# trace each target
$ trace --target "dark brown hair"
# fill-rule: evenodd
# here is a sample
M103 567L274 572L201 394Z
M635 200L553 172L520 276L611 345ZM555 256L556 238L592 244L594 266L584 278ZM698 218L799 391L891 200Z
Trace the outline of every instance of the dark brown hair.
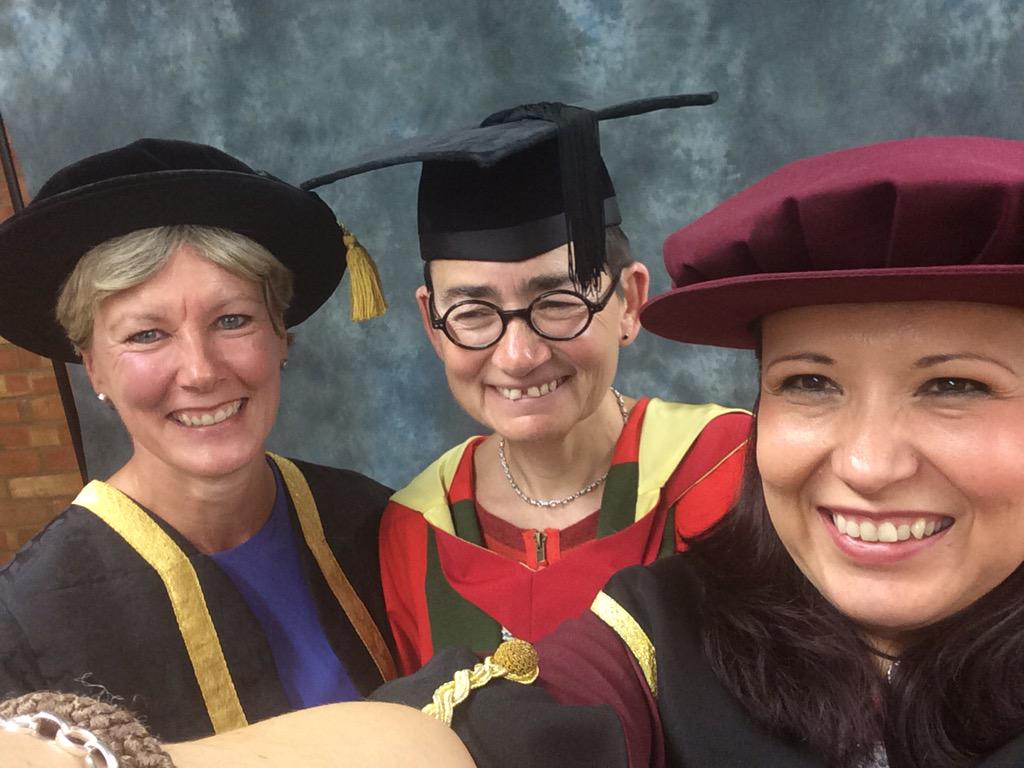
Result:
M607 265L605 270L613 277L618 276L625 267L635 262L631 250L627 236L619 225L605 227L605 244ZM424 261L423 266L424 284L428 290L432 292L431 261Z
M711 530L690 542L690 554L705 586L702 598L704 651L719 680L760 724L781 735L806 744L833 766L855 768L880 744L885 745L891 768L924 768L928 766L967 767L1024 731L1024 583L1024 565L1000 585L961 612L923 630L903 652L888 683L855 624L826 600L807 580L786 551L768 517L756 460L756 420L751 435L739 499L733 509Z

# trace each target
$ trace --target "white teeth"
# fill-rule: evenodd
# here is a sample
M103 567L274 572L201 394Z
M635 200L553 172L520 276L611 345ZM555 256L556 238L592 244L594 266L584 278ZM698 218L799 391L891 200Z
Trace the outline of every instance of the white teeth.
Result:
M892 543L906 541L913 537L919 540L930 536L951 526L951 521L919 518L910 524L903 523L898 525L891 521L883 521L879 523L869 520L858 522L837 513L832 513L832 520L837 530L848 537L870 542Z
M211 414L209 412L196 415L190 415L185 412L179 412L171 415L174 419L185 426L191 427L204 426L210 426L222 422L239 411L243 400L239 399L220 408Z
M896 542L898 539L898 533L896 527L893 523L887 521L882 523L878 527L878 541L889 543Z
M532 386L524 390L520 388L512 388L498 387L498 391L507 399L514 401L518 400L524 397L534 398L543 396L555 391L558 386L558 380L553 381L536 386Z
M874 542L878 541L878 534L876 525L870 521L866 520L860 524L860 531L861 539L865 541Z

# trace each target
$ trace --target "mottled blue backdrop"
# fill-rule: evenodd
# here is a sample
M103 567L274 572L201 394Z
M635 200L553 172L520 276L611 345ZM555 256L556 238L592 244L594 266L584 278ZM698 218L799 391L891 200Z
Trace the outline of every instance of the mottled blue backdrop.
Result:
M301 0L0 0L0 102L31 193L59 166L147 135L212 143L283 178L296 181L333 169L383 141L475 122L492 111L526 101L555 100L597 105L654 94L717 88L722 98L715 107L656 114L605 124L601 138L636 254L652 267L656 292L668 286L659 258L662 237L787 160L827 150L907 135L966 133L1020 137L1023 113L1024 11L1015 0L509 0ZM475 429L449 399L441 368L425 341L411 299L420 274L415 235L415 167L404 167L345 181L321 193L378 258L392 309L386 317L356 327L347 320L347 297L342 291L298 330L272 447L286 454L358 469L393 485L403 483L437 452ZM676 345L647 336L623 354L618 381L625 392L750 405L754 390L754 362L741 353ZM98 406L80 372L75 377L92 475L105 477L126 457L129 446L112 413Z

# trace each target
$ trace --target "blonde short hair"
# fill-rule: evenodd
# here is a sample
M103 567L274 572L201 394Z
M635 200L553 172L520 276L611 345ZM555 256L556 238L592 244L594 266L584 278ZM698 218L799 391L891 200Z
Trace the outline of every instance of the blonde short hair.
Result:
M284 316L293 296L293 274L265 248L246 236L221 228L193 225L174 225L138 230L103 242L89 250L80 260L61 288L56 307L56 318L77 350L86 349L91 341L95 313L102 301L112 295L143 283L162 269L174 251L182 245L190 245L211 262L237 276L259 284L274 329L280 334L285 334Z

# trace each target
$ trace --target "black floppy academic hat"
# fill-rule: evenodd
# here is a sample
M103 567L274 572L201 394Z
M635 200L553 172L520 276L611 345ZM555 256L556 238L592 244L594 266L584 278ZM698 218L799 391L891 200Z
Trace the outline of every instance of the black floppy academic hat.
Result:
M415 138L379 149L355 164L301 183L303 189L312 189L364 172L412 162L423 162L418 199L418 223L421 256L425 260L449 259L491 261L523 261L570 242L573 253L571 274L583 288L595 285L605 265L604 227L621 223L612 182L600 154L597 122L669 108L708 105L717 100L716 92L667 96L633 101L593 111L560 103L528 104L495 113L476 126L461 128L442 135Z
M284 319L288 327L304 321L333 293L346 268L346 247L332 211L318 196L254 169L214 147L175 140L143 139L126 146L89 157L62 169L51 177L28 206L0 224L0 335L17 345L55 359L77 363L78 357L55 318L54 310L60 288L81 257L93 247L109 239L145 228L187 224L220 227L246 236L268 249L294 276L294 297Z

